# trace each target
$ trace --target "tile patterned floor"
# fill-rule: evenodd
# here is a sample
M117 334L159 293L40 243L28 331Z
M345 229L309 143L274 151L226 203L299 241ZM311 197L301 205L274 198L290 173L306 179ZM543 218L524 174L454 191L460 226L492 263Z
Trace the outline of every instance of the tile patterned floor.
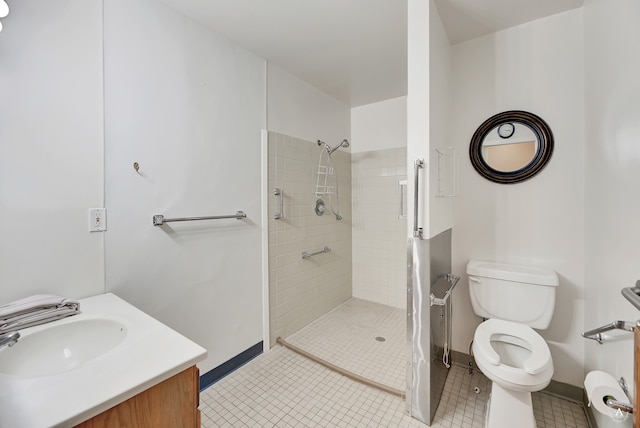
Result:
M405 402L400 398L350 380L277 344L273 349L250 362L205 390L201 394L202 427L394 427L413 428L428 426L405 415ZM367 346L342 337L344 331L354 331L359 335L362 327L367 334L384 334L388 343L392 337L403 336L398 351L371 352L380 356L380 367L388 367L390 359L399 361L404 368L404 348L404 325L395 333L375 328L371 331L359 325L372 317L385 320L379 305L352 299L341 307L304 329L329 328L334 329L326 332L300 332L287 339L300 347L318 349L333 362L341 360L361 373L379 374L388 369L376 368ZM442 399L431 426L438 428L480 428L483 424L485 407L491 383L479 372L469 375L465 367L453 365L446 381ZM581 405L537 392L533 396L534 411L538 428L588 428ZM364 362L365 370L344 356L344 352L353 341L356 348L363 347L368 354L358 356L347 350L356 361ZM353 325L347 322L344 312L356 312ZM321 343L313 343L308 337L321 337ZM357 314L361 311L373 311L377 314ZM334 316L339 322L325 320ZM324 340L335 341L335 345L327 344ZM480 393L473 392L476 386L480 388ZM386 318L387 325L394 323Z
M406 336L406 321L404 310L355 298L352 298L329 313L311 323L306 327L287 338L287 342L330 362L344 369L399 390L405 390L406 364L405 358ZM384 338L384 341L379 341L375 338Z

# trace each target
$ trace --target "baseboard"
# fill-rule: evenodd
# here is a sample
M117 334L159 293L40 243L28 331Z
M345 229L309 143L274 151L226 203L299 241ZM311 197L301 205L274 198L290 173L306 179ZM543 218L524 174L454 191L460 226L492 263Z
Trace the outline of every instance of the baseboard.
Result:
M204 390L251 360L262 353L263 349L263 342L261 341L217 367L200 376L200 391Z

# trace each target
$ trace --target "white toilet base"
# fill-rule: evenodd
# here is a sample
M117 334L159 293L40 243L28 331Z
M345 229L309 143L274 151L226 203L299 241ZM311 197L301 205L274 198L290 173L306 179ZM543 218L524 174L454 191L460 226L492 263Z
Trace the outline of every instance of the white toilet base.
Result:
M517 426L519 428L536 428L536 424L532 404L531 393L511 390L502 387L495 382L492 382L492 391L487 406L485 422L485 428L512 428Z

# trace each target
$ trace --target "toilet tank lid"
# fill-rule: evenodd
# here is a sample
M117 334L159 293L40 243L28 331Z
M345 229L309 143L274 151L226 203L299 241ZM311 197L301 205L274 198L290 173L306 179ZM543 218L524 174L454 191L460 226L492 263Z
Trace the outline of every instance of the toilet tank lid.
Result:
M543 285L548 286L558 286L559 280L556 272L552 270L539 267L518 265L494 262L481 261L477 260L470 260L467 265L466 273L470 275L526 283Z

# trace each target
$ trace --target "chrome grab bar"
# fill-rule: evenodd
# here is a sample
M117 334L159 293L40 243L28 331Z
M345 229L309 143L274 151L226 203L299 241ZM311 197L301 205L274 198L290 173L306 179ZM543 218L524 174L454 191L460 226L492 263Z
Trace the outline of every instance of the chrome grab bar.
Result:
M582 332L581 335L585 338L594 340L601 344L603 343L603 338L602 333L608 331L616 329L628 331L633 331L633 328L638 324L635 322L630 322L618 320L606 325L586 332Z
M444 306L447 302L455 287L460 280L460 276L455 275L451 274L442 274L438 276L438 279L443 278L452 285L449 288L445 293L443 298L436 298L432 292L430 295L430 306Z
M0 334L0 348L2 348L6 346L11 347L15 345L18 341L21 335L18 331L9 331Z
M604 338L602 334L604 332L616 329L628 331L633 331L633 327L640 327L640 321L632 322L616 320L609 324L586 332L582 332L582 336L585 338L594 340L601 344L602 344ZM640 310L640 280L636 280L635 287L629 287L621 289L621 294L635 307Z
M274 214L273 218L277 220L278 219L280 219L284 217L283 212L283 197L284 193L281 188L276 187L274 190L274 194L275 196L279 196L279 211L275 213Z
M323 246L325 247L321 250L313 253L309 253L305 251L302 252L302 259L307 259L316 255L328 252L332 251L331 250L328 246Z
M622 295L637 309L640 310L640 280L637 280L635 286L636 287L628 287L621 290Z
M153 215L153 226L160 226L166 223L170 222L193 221L207 220L224 219L242 219L247 217L246 213L242 211L237 211L235 214L231 215L212 216L200 217L169 218L166 218L162 215Z
M413 237L415 238L422 239L422 235L423 229L418 226L418 219L419 187L419 170L424 167L424 159L420 158L415 160L414 165L414 216Z

